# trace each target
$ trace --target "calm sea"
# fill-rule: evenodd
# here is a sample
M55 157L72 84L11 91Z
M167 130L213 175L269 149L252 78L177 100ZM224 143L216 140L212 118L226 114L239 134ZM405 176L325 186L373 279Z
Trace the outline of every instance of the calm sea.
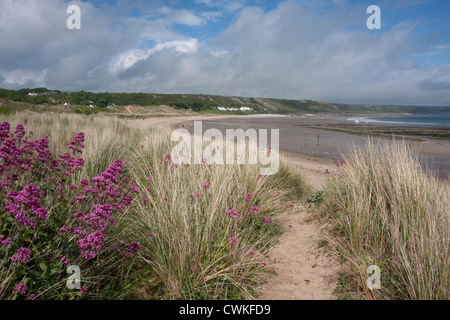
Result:
M357 117L347 118L351 121L363 123L367 122L372 123L381 123L393 125L410 126L418 126L437 127L450 128L450 114L445 114L441 115L425 115L403 116L388 116L366 117Z

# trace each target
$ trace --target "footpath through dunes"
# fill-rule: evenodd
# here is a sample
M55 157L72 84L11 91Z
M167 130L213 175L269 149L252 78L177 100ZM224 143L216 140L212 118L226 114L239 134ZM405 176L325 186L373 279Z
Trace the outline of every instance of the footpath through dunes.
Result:
M338 267L338 262L326 252L324 248L320 248L320 231L315 218L318 213L300 204L296 204L291 208L273 218L282 227L283 233L276 245L270 249L266 262L268 272L261 274L258 280L259 284L256 289L261 300L323 300L336 299L333 295L335 287L334 280ZM329 173L337 172L336 161L311 155L301 155L297 153L283 152L284 158L299 168L314 191L322 189L326 183ZM175 128L184 128L192 130L191 126L195 120L223 120L239 116L186 116L182 117L155 117L142 120L135 120L134 123L141 127L164 126ZM314 135L314 144L316 144L315 140L318 136Z
M260 300L326 300L337 299L333 295L338 265L337 260L323 248L320 248L320 231L315 218L318 213L314 212L300 204L296 204L292 209L277 216L273 219L281 226L283 233L276 245L269 250L267 265L269 272L260 275L259 280L260 284L257 288ZM288 158L294 164L300 167L315 190L322 189L326 182L327 178L326 170L335 171L330 160L299 156Z

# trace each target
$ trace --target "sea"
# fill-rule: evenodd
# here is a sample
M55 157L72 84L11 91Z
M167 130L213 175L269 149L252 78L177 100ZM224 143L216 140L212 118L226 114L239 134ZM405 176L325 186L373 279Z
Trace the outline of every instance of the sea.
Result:
M443 114L439 115L427 115L387 116L361 117L353 117L346 119L353 122L362 124L366 123L376 123L393 125L404 126L418 126L423 127L446 128L450 128L450 114Z

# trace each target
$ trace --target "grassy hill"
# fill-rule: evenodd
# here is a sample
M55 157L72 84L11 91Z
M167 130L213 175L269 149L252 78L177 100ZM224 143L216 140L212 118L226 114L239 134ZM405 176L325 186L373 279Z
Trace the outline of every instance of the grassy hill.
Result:
M450 113L450 106L443 107L366 105L332 103L312 100L296 100L248 97L232 97L215 95L193 94L169 94L147 93L97 93L81 91L75 92L64 92L57 90L50 90L46 88L11 90L0 89L0 113L7 113L22 108L30 108L30 106L39 106L39 110L62 108L62 111L71 111L88 114L102 112L122 113L130 110L124 108L128 106L142 106L140 114L154 113L156 107L166 106L166 110L162 114L170 110L177 110L176 114L185 112L189 113L238 114L267 113L356 113L410 113L414 114L427 113ZM243 107L251 108L251 111L239 111ZM224 108L229 110L223 111Z

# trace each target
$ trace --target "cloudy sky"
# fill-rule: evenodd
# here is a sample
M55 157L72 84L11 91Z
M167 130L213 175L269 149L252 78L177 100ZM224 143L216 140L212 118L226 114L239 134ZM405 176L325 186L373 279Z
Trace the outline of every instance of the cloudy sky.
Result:
M450 1L402 0L359 1L345 0L301 0L293 1L233 0L154 1L150 0L92 0L76 1L54 0L0 0L0 87L10 89L31 88L43 86L53 89L105 92L197 93L233 96L266 97L294 99L313 99L331 102L376 104L450 105ZM366 23L370 15L365 12L370 5L378 5L381 10L381 30L368 30ZM66 23L71 14L65 12L70 4L79 6L81 13L81 29L68 29Z

